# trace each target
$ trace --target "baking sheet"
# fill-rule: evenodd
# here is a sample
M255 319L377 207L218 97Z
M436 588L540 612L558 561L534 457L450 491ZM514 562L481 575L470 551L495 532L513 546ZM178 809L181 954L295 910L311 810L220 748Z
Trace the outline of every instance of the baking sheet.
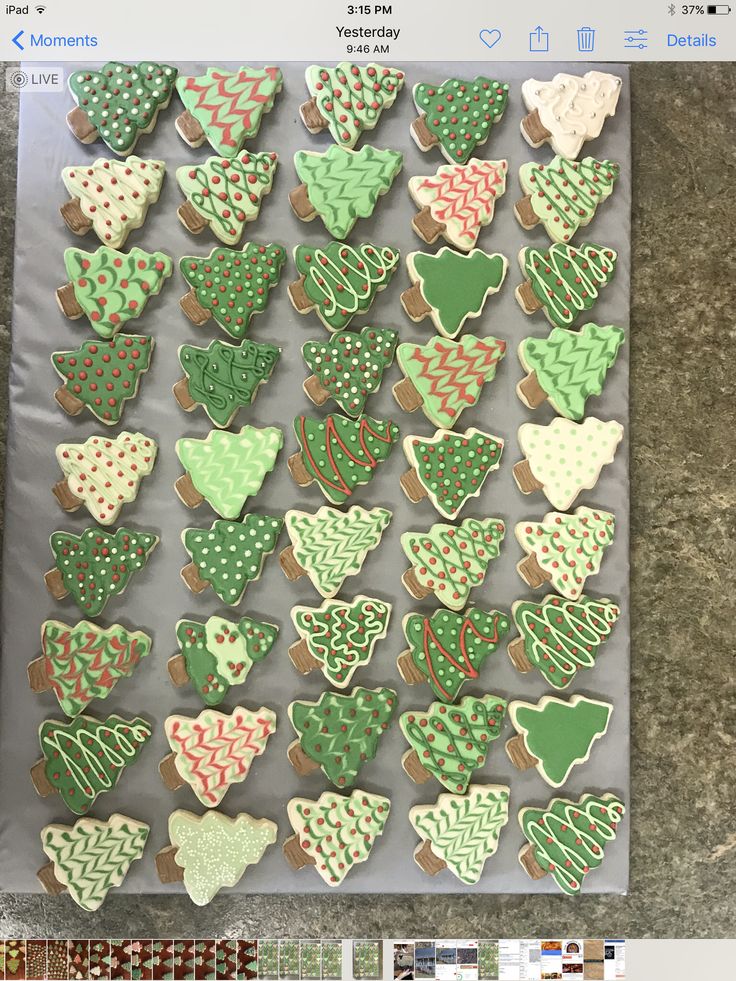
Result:
M113 791L98 798L93 814L104 819L116 810L152 824L144 860L134 863L121 891L137 893L182 892L182 885L162 886L155 872L154 854L168 843L167 817L174 808L202 811L188 787L171 794L162 784L156 766L168 750L162 723L170 713L197 714L203 707L191 686L176 690L169 682L165 661L177 650L173 625L179 618L247 614L280 624L278 645L220 708L270 706L278 713L278 729L244 783L231 786L220 809L231 815L243 810L278 822L279 841L234 889L239 892L331 892L314 870L291 871L281 853L281 843L291 832L284 805L293 796L317 797L328 785L321 772L300 779L285 757L293 735L286 708L294 698L316 699L327 684L319 671L303 678L292 667L286 650L295 637L288 613L294 604L321 602L307 579L288 583L274 554L238 609L222 607L211 589L195 598L178 574L188 559L179 539L182 527L211 525L214 515L206 504L191 512L180 503L172 487L181 470L173 445L180 435L205 436L211 427L203 410L183 413L170 390L181 375L176 349L182 342L206 345L221 333L214 323L195 329L178 308L186 287L177 271L130 331L151 334L157 342L151 368L114 431L141 430L159 441L158 463L118 523L155 531L162 542L122 597L111 601L98 622L144 628L154 639L153 653L103 701L92 703L92 714L142 715L155 724L150 745ZM35 872L44 861L38 832L48 822L74 823L59 797L37 798L27 771L40 755L36 729L46 717L63 718L52 692L35 696L27 686L26 665L39 654L40 625L48 617L74 622L82 617L71 599L56 604L44 587L43 574L52 565L48 537L56 529L80 530L92 522L86 508L68 516L57 506L50 489L59 476L53 448L61 441L80 441L105 429L86 411L75 419L65 415L52 399L57 380L48 356L93 336L86 319L67 321L57 308L54 290L65 281L63 250L73 244L94 252L98 239L71 235L57 214L66 196L58 175L63 167L110 155L102 142L83 147L68 131L64 118L72 103L67 92L21 96L16 250L2 605L0 689L0 891L40 892ZM471 593L474 606L508 609L514 600L533 596L515 571L522 554L512 529L523 518L538 520L551 509L543 495L521 496L510 472L519 456L515 433L523 420L549 421L555 414L547 402L532 415L516 397L515 386L523 374L515 350L524 336L546 336L550 326L542 314L526 318L512 295L520 279L516 255L523 244L549 244L542 227L524 233L513 215L520 163L551 158L549 147L532 150L519 134L522 80L610 66L552 63L404 63L406 89L364 142L402 150L405 168L370 219L360 221L350 239L397 246L403 253L400 270L366 316L352 321L353 330L368 323L396 327L403 341L430 339L431 321L413 325L400 308L399 293L409 285L403 258L410 250L429 250L410 227L415 208L405 188L409 176L432 173L445 160L437 150L422 155L409 135L414 82L488 73L511 84L507 112L478 156L509 159L508 189L477 245L510 258L506 283L466 331L507 339L508 354L477 406L465 411L461 427L479 426L507 440L502 466L462 515L499 515L507 524L506 542L484 585ZM622 421L627 431L613 465L605 468L596 488L578 499L616 512L616 539L588 590L620 601L624 613L594 668L568 690L611 699L615 708L607 735L559 793L573 798L586 790L615 790L626 800L628 813L600 868L585 879L584 892L625 893L628 884L629 788L628 463L628 342L609 375L604 395L589 404L596 416ZM419 788L404 774L399 761L407 746L396 723L382 739L378 756L360 772L359 787L391 797L392 815L368 862L353 869L340 890L357 893L558 893L552 877L532 882L516 861L523 839L516 817L520 806L544 804L555 793L535 771L515 771L502 748L514 731L508 723L475 781L510 785L510 821L477 886L463 886L448 870L431 879L412 860L417 839L405 815L413 804L433 802L442 787L433 779ZM433 598L414 602L399 580L407 565L398 541L403 530L424 529L440 518L428 501L412 506L398 486L406 459L398 443L390 459L356 495L356 503L392 508L394 519L358 577L347 580L341 595L372 594L394 604L389 634L353 683L397 688L400 711L427 708L432 696L427 684L408 688L397 673L395 658L405 647L401 619L410 609L433 609ZM318 415L337 410L333 402L317 410L300 389L307 372L299 351L306 338L328 336L316 317L295 314L285 288L296 275L290 261L264 315L253 320L249 337L282 346L281 362L250 410L241 410L235 424L281 425L287 438L281 458L251 509L280 513L291 507L312 511L326 502L316 487L299 489L287 473L286 458L296 447L291 421L300 411ZM249 237L286 245L327 240L321 220L303 224L293 215L286 195L297 183L292 156L297 149L327 149L329 136L309 136L297 113L305 97L304 64L283 64L284 88L251 148L279 152L279 171ZM628 70L616 65L625 82L616 114L586 151L623 164L614 196L576 238L611 245L618 251L618 271L588 319L629 328L631 166ZM195 238L177 221L176 209L183 199L173 176L176 166L210 156L209 144L193 151L175 134L174 119L182 109L176 96L151 135L141 138L137 155L166 160L168 172L160 199L126 244L172 255L207 254L217 242L208 231ZM483 666L480 685L464 687L463 694L490 692L532 701L552 691L537 672L520 675L503 649ZM422 413L404 414L390 392L402 375L395 364L367 408L374 417L395 419L404 435L434 431ZM208 65L181 63L182 74L201 74Z

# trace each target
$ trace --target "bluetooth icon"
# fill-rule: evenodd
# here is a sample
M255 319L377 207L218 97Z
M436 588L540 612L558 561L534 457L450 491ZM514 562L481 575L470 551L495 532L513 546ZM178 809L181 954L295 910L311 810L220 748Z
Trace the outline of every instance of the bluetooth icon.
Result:
M676 12L676 8L675 4L671 3L668 6L668 11L670 15L670 16L674 16Z

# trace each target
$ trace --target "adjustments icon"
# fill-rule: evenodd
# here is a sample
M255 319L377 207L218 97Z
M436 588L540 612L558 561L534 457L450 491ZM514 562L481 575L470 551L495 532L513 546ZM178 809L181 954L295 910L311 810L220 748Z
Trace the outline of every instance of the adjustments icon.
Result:
M589 53L594 51L595 43L595 29L591 27L582 27L577 30L577 44L579 52Z
M529 51L533 53L545 53L549 51L549 33L545 31L538 25L529 35Z
M638 49L642 50L648 48L648 30L644 29L637 29L639 30L627 31L624 32L624 48L629 49Z

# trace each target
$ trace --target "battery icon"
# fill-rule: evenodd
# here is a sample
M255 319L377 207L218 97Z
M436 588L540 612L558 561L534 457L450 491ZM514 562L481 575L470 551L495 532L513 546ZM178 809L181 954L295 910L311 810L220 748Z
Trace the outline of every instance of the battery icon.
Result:
M730 14L731 10L730 6L726 4L717 4L713 5L708 5L706 9L707 14L712 15L725 15Z

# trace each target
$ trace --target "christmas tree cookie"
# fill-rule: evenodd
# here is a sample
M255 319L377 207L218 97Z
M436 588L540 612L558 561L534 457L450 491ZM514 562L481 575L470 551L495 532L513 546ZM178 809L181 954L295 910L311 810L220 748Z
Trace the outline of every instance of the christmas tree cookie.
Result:
M399 719L402 732L412 748L402 756L402 767L415 783L425 783L432 775L454 794L465 794L474 771L484 765L491 742L499 737L507 702L491 693L480 697L467 695L455 706L434 701L426 712L412 711L403 713Z
M168 822L170 846L159 851L156 856L157 872L162 883L182 881L191 900L198 906L206 906L222 888L236 886L249 866L259 862L268 846L276 843L278 830L276 823L264 818L256 819L246 813L239 813L233 819L217 811L209 811L200 816L179 808L170 814Z
M466 163L478 147L485 143L490 135L492 126L499 122L503 116L508 101L509 85L479 75L473 81L454 78L449 79L440 85L422 82L415 85L413 91L414 100L419 116L411 125L411 135L420 150L426 151L437 145L446 159L452 163Z
M624 330L615 326L599 326L594 323L586 323L578 332L554 326L546 339L528 337L520 343L518 350L519 359L527 375L517 386L517 394L524 404L534 410L547 399L558 414L575 421L581 420L585 414L586 401L591 395L598 396L602 393L607 374L615 362L620 347L624 342Z
M279 632L278 626L243 616L235 623L219 616L212 616L205 622L184 619L177 622L175 631L181 652L168 660L168 672L173 683L178 686L190 682L206 705L217 705L223 701L231 686L245 683L253 664L266 658L272 649Z
M352 602L326 599L320 607L295 606L291 611L291 619L300 637L289 649L289 655L297 670L304 674L319 668L329 683L340 689L348 687L356 670L368 664L378 642L386 637L392 606L375 598L359 595Z
M413 806L409 812L409 820L423 842L414 851L414 860L428 874L435 875L446 867L461 881L467 884L476 884L482 875L485 863L497 850L500 833L508 821L509 787L496 785L470 785L467 794L462 797L452 794L440 794L434 804Z
M76 350L54 352L51 358L52 364L64 384L54 392L55 400L68 415L76 416L86 407L97 419L107 425L114 425L120 421L126 401L137 396L141 377L149 368L154 342L150 337L120 334L108 342L86 341Z
M569 327L583 311L592 309L601 291L612 279L616 269L617 253L612 249L588 243L581 243L579 247L563 244L553 244L547 253L531 247L522 248L519 254L519 262L524 280L516 289L515 293L518 303L528 316L541 309L554 327Z
M401 475L401 486L408 498L415 503L427 497L443 517L454 518L468 500L479 495L488 476L499 467L504 445L503 439L470 427L464 434L440 428L432 437L406 436L403 442L404 452L411 469Z
M509 704L509 717L518 734L506 743L507 754L516 768L522 770L535 767L544 780L554 788L559 788L565 783L573 767L588 760L594 743L606 734L613 708L610 704L575 694L568 701L545 695L536 705L516 700Z
M346 238L359 218L371 217L379 197L387 193L403 165L403 156L400 152L388 149L381 150L367 145L356 151L333 143L324 154L312 151L298 151L294 158L296 171L302 183L289 194L289 201L297 217L304 221L310 221L319 215L331 237L338 239Z
M191 411L198 405L202 406L213 424L226 429L232 422L240 407L252 404L261 385L268 381L280 357L281 349L271 344L258 343L245 339L237 347L215 339L205 348L189 345L181 345L178 352L179 360L185 376L173 386L174 395L179 405L187 411Z
M397 267L400 256L397 250L365 243L354 247L338 241L331 241L324 249L307 245L295 246L294 257L299 279L289 285L289 296L297 313L306 314L313 310L329 331L345 330L355 315L367 313L376 295L387 287Z
M359 574L368 553L377 547L384 531L392 517L392 512L378 507L368 510L355 505L343 512L325 505L313 514L295 510L288 511L283 518L292 543L280 555L281 566L287 578L293 581L305 575L309 577L316 590L326 599L335 597L347 577Z
M328 341L315 340L307 341L302 348L302 355L312 374L304 383L303 388L308 397L317 405L322 405L331 397L348 416L357 417L362 414L368 397L380 388L384 372L392 364L398 339L398 332L389 328L378 328L367 326L358 334L347 331L333 334Z
M472 159L466 164L453 163L442 165L433 176L417 176L410 178L408 185L410 195L420 210L412 222L413 229L427 244L432 244L442 236L453 247L468 252L475 248L481 229L493 220L496 201L505 193L508 164L506 160L484 160Z
M64 260L69 281L56 291L57 302L64 315L75 320L85 315L96 333L103 339L110 339L130 320L141 316L151 296L157 295L172 272L172 259L161 252L149 253L135 247L127 254L101 245L93 254L74 248L65 249Z
M198 165L185 165L177 168L176 179L187 201L177 209L178 218L189 231L197 235L209 226L214 236L227 245L237 244L241 237L246 223L254 221L259 215L262 198L270 192L277 165L277 153L244 151L231 159L215 156Z
M455 338L461 331L466 319L480 317L488 297L499 291L505 279L508 263L505 256L497 253L490 254L476 248L464 255L444 246L435 254L414 251L407 256L407 270L413 286L401 294L402 307L413 322L419 322L429 315L439 333L448 338Z
M72 718L84 711L92 700L107 698L119 679L130 677L142 658L150 653L152 642L150 636L139 630L129 630L118 624L103 628L91 622L83 620L71 626L59 620L46 620L41 627L41 641L42 655L31 662L28 667L29 685L34 692L53 691L63 712Z
M605 846L615 839L618 826L625 813L625 806L614 793L593 794L585 793L578 802L557 798L552 799L546 808L522 807L518 815L520 826L529 843L522 848L519 854L520 863L531 878L539 879L550 873L561 890L570 895L579 894L584 876L602 864Z
M50 537L50 544L56 567L45 574L45 581L49 591L57 601L70 594L81 611L88 616L95 616L102 612L109 599L123 593L132 575L144 567L150 554L159 542L159 537L152 533L135 531L122 527L110 532L94 527L83 530L80 535L62 531L54 532Z
M477 403L484 385L494 379L499 362L505 357L506 342L491 336L482 338L467 334L455 341L434 336L427 344L403 343L397 347L397 361L406 378L392 387L394 395L402 409L410 413L421 407L428 419L436 426L452 430L464 409Z
M552 506L561 510L569 509L584 489L592 489L596 484L603 467L613 462L615 452L623 436L623 427L616 421L604 422L592 416L579 423L556 417L547 427L525 422L518 429L518 443L525 458L513 467L514 478L522 493L529 494L536 490L542 490Z
M324 792L316 801L303 798L292 798L287 804L287 813L294 833L283 845L284 854L290 866L296 870L311 864L328 886L339 886L352 868L368 859L376 839L383 833L390 811L390 802L388 798L357 789L347 797L331 791Z
M275 244L246 243L242 250L215 248L208 257L183 256L179 264L180 272L191 288L180 300L180 306L189 319L197 326L202 326L212 317L225 332L237 341L245 336L253 316L264 312L268 304L271 290L278 285L283 266L286 261L286 252L283 246Z
M300 107L301 118L309 132L315 134L327 128L336 144L350 148L354 147L363 132L376 127L382 111L391 107L404 84L404 73L397 69L385 67L376 63L360 66L350 62L340 62L333 68L317 65L308 66L304 76L311 99Z
M101 70L81 69L71 72L67 85L78 106L67 114L67 124L77 139L86 144L102 139L111 150L120 156L126 157L134 151L139 137L152 131L155 126L159 111L167 107L172 96L177 75L177 69L164 64L141 62L136 65L108 62Z
M529 114L521 122L521 133L531 146L537 147L548 141L555 153L572 160L577 158L585 141L596 138L600 133L607 117L614 115L621 89L622 78L606 73L590 71L581 77L560 72L550 81L526 80L522 85L522 96Z
M548 165L532 162L521 165L518 178L525 196L515 204L515 214L521 226L528 230L541 223L552 241L560 243L568 242L579 228L590 223L600 203L612 194L621 166L608 160L600 161L588 156L580 162L571 161L556 155Z
M151 473L156 459L157 445L155 441L141 433L121 432L117 437L92 436L81 444L63 443L56 446L56 457L64 476L52 489L64 511L74 512L84 505L95 520L102 525L111 525L116 521L124 504L136 499L141 479Z
M165 722L165 732L172 752L161 761L159 769L163 781L169 790L175 790L187 783L204 807L217 807L231 785L245 780L256 757L264 753L269 736L276 730L276 714L265 706L253 711L239 705L229 714L224 714L208 707L193 718L181 715L170 715Z
M192 509L206 500L217 514L226 519L235 519L239 517L247 500L258 493L267 474L273 470L276 458L283 445L283 432L276 427L259 428L246 425L237 433L216 429L211 431L205 439L180 438L174 448L186 473L175 482L175 489L182 502Z
M334 785L342 789L353 786L363 765L373 759L377 753L380 738L389 726L397 709L397 693L390 688L372 689L356 687L348 695L324 691L317 702L295 701L289 705L289 718L299 738L290 744L288 751L289 760L300 775L306 775L319 768Z
M43 756L30 770L34 786L40 797L59 794L67 807L75 814L83 815L91 808L99 795L111 790L116 786L125 768L136 762L152 732L151 725L140 718L127 720L113 714L103 721L90 716L80 715L70 721L45 720L39 728L39 740Z
M477 681L480 676L479 672L486 658L497 651L502 637L509 633L510 623L508 616L495 610L487 611L471 608L459 613L440 608L431 614L411 613L404 617L402 626L409 648L398 657L397 664L403 679L409 685L427 682L438 699L450 703L457 697L466 681Z
M271 66L260 69L242 65L236 72L211 66L202 76L179 76L175 87L186 110L176 119L176 130L189 147L198 148L207 140L218 156L232 158L242 151L245 140L257 136L263 115L271 111L276 95L281 91L283 79L280 68Z
M301 487L315 483L331 503L342 504L349 500L356 488L372 479L378 466L388 458L399 435L398 428L394 422L377 420L365 414L354 420L338 414L330 414L324 420L301 415L294 420L294 428L300 450L289 458L289 468L293 478Z
M100 158L89 165L85 164L63 168L61 178L71 198L59 210L69 230L78 235L85 235L91 228L103 244L113 249L121 249L131 231L143 226L149 206L158 200L165 172L165 162L158 160L143 160L134 155L123 161Z
M106 822L83 817L72 826L53 824L45 826L41 832L42 848L50 862L37 873L45 892L55 895L67 891L75 903L87 912L94 912L102 905L110 889L121 885L133 861L141 858L150 830L148 825L115 812Z
M240 602L249 583L260 578L264 562L274 550L284 522L282 518L258 514L245 514L241 521L216 520L210 529L188 528L182 532L182 542L193 560L180 571L184 582L197 595L210 585L218 597L227 605L234 606Z
M567 688L579 671L594 667L600 648L610 635L621 612L619 607L607 599L595 599L581 594L575 603L555 595L547 595L541 603L518 601L512 606L512 614L520 635L507 646L509 655L517 670L526 673L536 667L551 686L560 690Z
M572 514L549 512L541 522L519 522L515 529L517 539L528 556L516 565L519 574L531 588L537 588L546 582L567 599L576 600L581 596L587 577L598 573L605 551L614 541L615 519L612 513L581 506Z
M413 597L421 599L433 593L437 599L450 609L460 611L466 605L471 589L483 583L490 563L499 556L501 543L505 534L505 525L500 518L491 517L483 519L466 518L457 526L437 522L425 533L408 532L401 535L401 545L412 567L403 574L402 582Z

